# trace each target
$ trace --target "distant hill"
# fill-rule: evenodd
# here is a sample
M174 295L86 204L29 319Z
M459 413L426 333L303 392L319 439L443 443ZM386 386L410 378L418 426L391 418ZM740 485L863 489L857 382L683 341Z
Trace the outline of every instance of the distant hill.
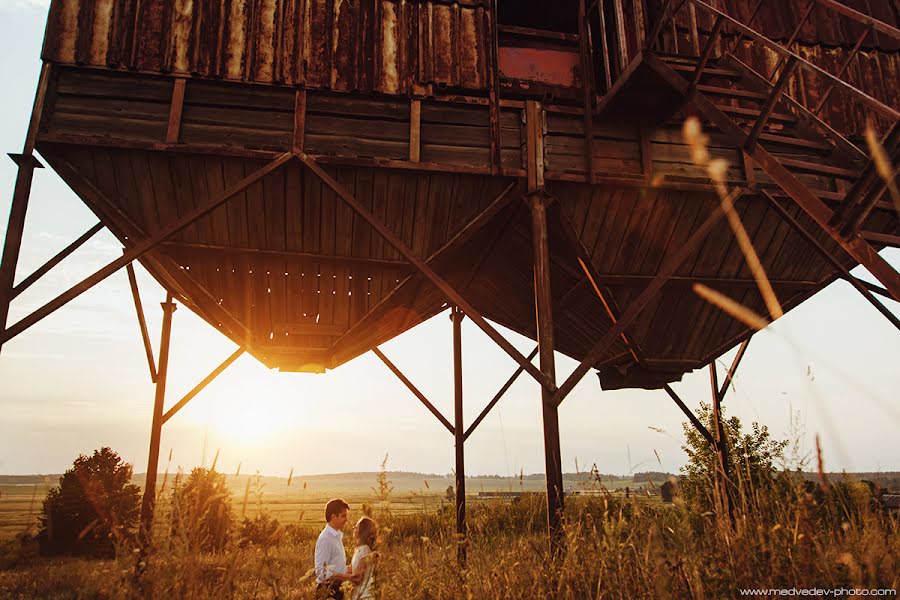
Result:
M308 475L294 474L290 485L292 489L301 488L312 494L338 493L359 493L375 486L377 472L348 472L342 473ZM480 475L466 478L467 490L472 493L480 491L542 491L546 475L540 472L520 476ZM449 486L455 485L452 474L444 474L390 471L388 477L396 493L442 493ZM288 477L248 474L243 473L238 476L226 473L228 486L243 491L249 483L252 489L260 487L270 492L276 492L288 487ZM658 472L641 472L631 476L607 474L600 474L600 483L609 489L659 484L673 474ZM846 478L850 480L869 480L888 490L900 490L900 472L826 473L830 479L836 481ZM60 474L35 474L31 475L0 475L0 485L11 486L53 486L59 481ZM597 485L590 473L564 473L564 482L567 488ZM140 486L144 483L145 473L135 473L132 480ZM807 472L802 475L806 480L817 480L818 473ZM160 473L158 479L161 484L165 476L171 482L176 475Z

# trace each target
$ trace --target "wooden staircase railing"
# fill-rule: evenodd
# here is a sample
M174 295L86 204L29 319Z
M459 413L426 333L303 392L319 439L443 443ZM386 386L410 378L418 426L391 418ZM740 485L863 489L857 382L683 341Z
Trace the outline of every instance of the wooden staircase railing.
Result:
M869 244L895 240L898 236L862 231L869 215L891 185L880 176L878 166L868 155L850 141L848 132L839 132L818 116L829 97L836 91L845 95L870 115L889 121L889 132L882 141L887 157L896 164L900 159L900 111L876 99L842 78L872 30L900 40L900 30L832 0L814 0L803 13L786 44L779 43L702 0L666 0L661 14L645 44L645 61L689 100L721 131L732 136L739 147L797 204L849 254L878 278L893 298L900 301L900 274ZM781 103L797 115L807 131L818 130L845 156L835 155L844 165L823 165L822 169L853 181L838 210L834 212L822 202L823 191L810 189L797 174L810 165L778 156L761 145L772 137L762 138L769 121ZM841 64L837 74L830 73L790 49L815 7L823 7L867 26ZM655 55L665 28L684 7L705 12L715 18L715 24L709 33L703 50L684 57L696 61L693 72L672 68L673 56L667 63ZM758 74L727 51L724 62L712 61L711 56L725 27L736 33L735 49L747 38L777 53L779 58L770 74ZM799 70L814 74L825 90L815 106L808 107L785 93L791 78ZM730 88L699 85L705 71L713 62L718 69L734 65L746 75ZM763 102L759 110L721 106L709 99L708 94ZM696 14L690 13L690 35L698 37L691 45L694 50L699 47L699 32L695 26ZM851 166L862 157L869 161L860 172ZM750 17L752 21L765 0L759 0ZM742 127L735 119L753 122Z

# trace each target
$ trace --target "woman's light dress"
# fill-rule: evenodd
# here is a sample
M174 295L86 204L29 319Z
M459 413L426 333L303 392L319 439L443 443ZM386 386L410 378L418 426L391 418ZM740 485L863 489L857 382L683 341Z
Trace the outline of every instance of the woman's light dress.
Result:
M370 558L364 578L360 583L354 586L349 600L374 600L374 566ZM352 572L356 573L360 564L365 557L371 556L372 552L368 545L362 545L357 547L351 560Z

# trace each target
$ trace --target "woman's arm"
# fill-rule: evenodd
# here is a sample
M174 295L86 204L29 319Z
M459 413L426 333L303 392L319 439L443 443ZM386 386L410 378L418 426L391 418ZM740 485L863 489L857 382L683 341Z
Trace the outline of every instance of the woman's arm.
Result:
M365 555L360 561L355 572L353 572L349 580L353 583L356 584L360 583L364 578L369 567L369 560L372 555Z

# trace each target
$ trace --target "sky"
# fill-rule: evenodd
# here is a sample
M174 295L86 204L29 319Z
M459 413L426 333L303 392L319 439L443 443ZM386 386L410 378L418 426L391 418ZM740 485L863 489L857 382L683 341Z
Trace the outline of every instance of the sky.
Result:
M249 355L240 359L163 427L161 468L210 464L216 451L220 470L282 475L376 470L387 453L389 469L448 474L454 462L453 438L373 354L368 354L323 375L270 372ZM154 391L149 375L126 276L123 270L5 345L0 360L0 474L60 473L80 454L109 445L140 472L145 471ZM900 334L848 284L839 281L754 337L725 403L727 414L766 425L775 438L797 438L801 453L814 452L816 435L820 435L826 470L900 470L897 433L900 428ZM560 407L561 446L564 471L587 470L595 463L601 472L625 474L647 470L676 471L684 464L682 414L663 391L601 391L594 375L589 374ZM466 443L466 470L470 475L544 472L539 385L523 375ZM20 151L34 95L47 2L39 0L0 0L0 58L5 85L0 98L0 145L7 152ZM36 173L17 282L95 223L95 217L50 169ZM446 312L381 347L448 418L452 419L451 325ZM176 401L234 350L234 345L183 306L174 315L167 407ZM470 423L517 365L467 319L463 326L465 422ZM11 324L122 253L120 243L105 230L12 303ZM163 289L140 267L136 269L154 346L158 352ZM673 386L691 408L709 399L708 371L696 371ZM0 160L0 231L5 231L15 176L14 163ZM557 372L560 383L575 368L575 362L557 354ZM525 355L534 343L500 328ZM893 265L900 265L900 251L883 253ZM722 373L730 363L733 351L719 359Z

